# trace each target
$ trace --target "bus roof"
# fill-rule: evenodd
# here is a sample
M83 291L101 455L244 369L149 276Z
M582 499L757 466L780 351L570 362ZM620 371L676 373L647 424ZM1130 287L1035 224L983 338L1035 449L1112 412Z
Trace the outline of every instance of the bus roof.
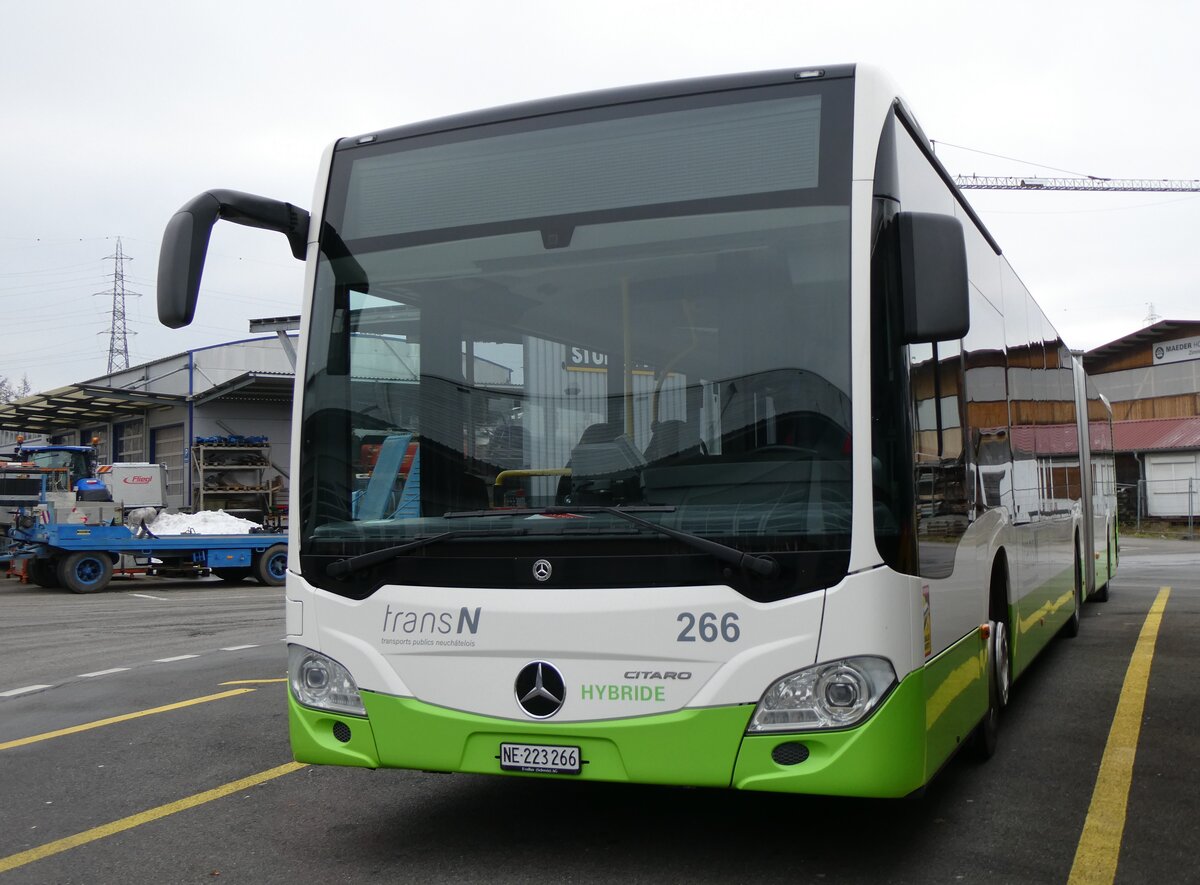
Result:
M744 89L810 80L815 82L854 77L855 64L825 66L802 66L763 72L741 73L632 85L552 97L473 111L340 139L334 150L343 150L397 139L467 128L499 122L626 103L737 89Z

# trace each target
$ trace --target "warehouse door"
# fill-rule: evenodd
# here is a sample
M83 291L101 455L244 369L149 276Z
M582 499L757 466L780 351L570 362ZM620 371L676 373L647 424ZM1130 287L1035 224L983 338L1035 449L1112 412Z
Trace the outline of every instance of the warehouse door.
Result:
M144 436L144 421L140 419L114 425L114 446L113 459L114 463L144 463L146 459Z
M1181 518L1200 514L1200 456L1190 453L1146 455L1146 486L1147 514L1152 517L1165 518Z
M166 500L169 508L176 509L184 506L185 482L185 455L184 428L182 424L151 429L151 462L163 465L166 469Z

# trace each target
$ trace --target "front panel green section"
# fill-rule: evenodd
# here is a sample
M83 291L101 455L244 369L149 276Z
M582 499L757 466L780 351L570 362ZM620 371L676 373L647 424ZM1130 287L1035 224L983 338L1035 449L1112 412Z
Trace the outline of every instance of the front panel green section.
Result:
M578 746L585 761L580 779L719 787L830 795L900 797L922 786L982 715L986 705L986 684L981 677L985 662L982 635L976 632L903 681L864 725L847 731L744 736L751 705L680 711L664 715L586 723L521 722L487 718L436 707L415 700L363 692L367 719L319 712L300 706L289 696L292 745L296 760L311 763L499 774L499 744L507 742ZM795 764L778 764L771 755L780 744L804 743L808 757ZM517 774L528 777L553 777L557 775Z
M905 679L866 723L858 728L846 731L798 734L753 735L745 737L734 776L734 786L742 789L830 795L901 797L920 787L925 781L925 703L922 672L916 672ZM801 742L809 752L808 759L793 765L781 765L771 757L776 746L788 742Z
M579 746L585 763L581 779L728 787L738 746L753 707L747 705L680 712L667 715L591 723L550 724L515 722L471 715L425 704L416 700L362 692L368 719L316 711L298 704L289 692L289 724L293 755L297 761L321 764L499 774L499 744L508 742Z
M987 640L981 630L976 630L926 664L924 677L925 687L925 726L927 737L926 779L931 778L969 735L987 711L989 700L987 676Z
M308 763L375 768L380 767L371 723L366 719L314 710L298 704L289 689L288 695L290 740L295 760Z
M412 700L363 692L364 703L376 731L379 760L382 766L499 774L499 745L504 742L579 746L584 763L582 779L708 786L728 786L740 739L753 708L748 705L684 711L664 715L583 723L544 723L501 720L453 711Z
M924 785L970 734L987 710L986 641L978 629L907 677L863 726L847 731L795 735L749 736L744 740L733 784L739 788L834 795L901 797ZM771 756L777 744L791 740L802 742L810 754L804 762L792 766L778 765Z

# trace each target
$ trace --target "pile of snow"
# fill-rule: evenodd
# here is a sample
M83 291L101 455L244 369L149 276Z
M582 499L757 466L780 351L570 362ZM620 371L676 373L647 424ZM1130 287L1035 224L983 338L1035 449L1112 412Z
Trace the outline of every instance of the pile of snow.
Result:
M190 514L178 513L162 513L148 525L150 529L156 536L194 533L199 534L248 534L252 528L259 528L260 524L231 515L222 510L216 511L202 511Z

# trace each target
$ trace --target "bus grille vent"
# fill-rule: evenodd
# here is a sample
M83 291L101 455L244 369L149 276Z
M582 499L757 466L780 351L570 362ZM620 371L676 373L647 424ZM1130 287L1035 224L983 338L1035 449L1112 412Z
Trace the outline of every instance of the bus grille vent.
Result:
M772 758L778 765L794 765L805 761L809 755L809 749L805 744L798 742L788 742L777 745L772 751Z

